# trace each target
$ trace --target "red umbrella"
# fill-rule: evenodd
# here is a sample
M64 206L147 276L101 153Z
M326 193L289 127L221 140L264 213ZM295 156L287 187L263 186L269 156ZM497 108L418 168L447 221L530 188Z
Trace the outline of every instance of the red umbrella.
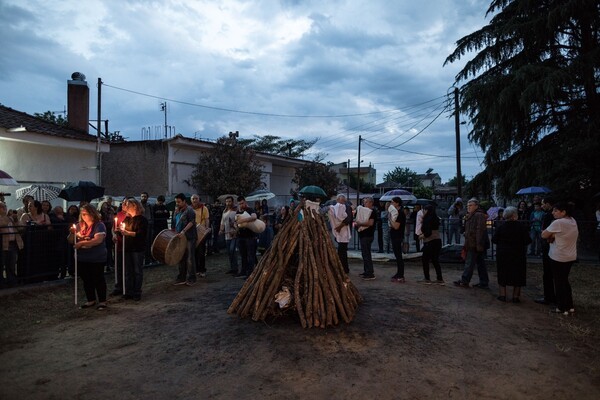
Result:
M14 178L4 171L0 170L0 185L9 186L16 186L20 184L14 179Z

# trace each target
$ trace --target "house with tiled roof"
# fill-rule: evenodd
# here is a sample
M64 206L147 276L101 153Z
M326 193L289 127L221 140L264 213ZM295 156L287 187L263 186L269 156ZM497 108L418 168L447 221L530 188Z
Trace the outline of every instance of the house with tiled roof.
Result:
M0 186L0 192L12 193L5 198L9 208L20 206L14 194L18 188L33 184L50 184L61 187L68 182L83 180L99 183L98 153L109 152L109 144L98 141L97 136L88 133L89 118L89 102L84 98L89 89L85 80L75 79L68 82L69 106L69 126L62 126L0 104L0 169L8 173L18 182L19 186ZM60 204L61 200L52 202Z

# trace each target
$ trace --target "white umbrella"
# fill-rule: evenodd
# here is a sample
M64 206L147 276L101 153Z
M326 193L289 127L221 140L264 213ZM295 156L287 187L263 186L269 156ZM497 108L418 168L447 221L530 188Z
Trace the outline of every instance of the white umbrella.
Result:
M235 202L238 196L234 194L224 194L217 197L217 199L222 203L224 203L227 197L231 196L233 199L235 204Z
M19 185L17 181L14 178L4 171L0 170L0 185L9 186L14 186Z
M45 200L52 200L58 197L58 195L62 189L55 186L50 185L38 184L33 184L16 190L16 196L17 200L21 200L27 195L31 196L36 200L40 201Z
M384 193L384 195L379 199L380 203L382 201L390 201L395 197L399 197L401 198L403 202L416 202L418 198L408 191L401 189L395 189Z
M272 199L273 198L277 196L273 193L265 189L259 189L249 194L245 199L249 202L259 201Z

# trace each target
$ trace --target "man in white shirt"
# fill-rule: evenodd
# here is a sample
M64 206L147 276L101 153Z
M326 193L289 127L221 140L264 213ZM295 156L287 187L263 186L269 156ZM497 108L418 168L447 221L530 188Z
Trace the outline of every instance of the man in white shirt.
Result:
M226 247L229 258L230 269L227 273L235 276L238 272L238 261L236 256L237 238L235 226L235 220L236 210L234 206L234 200L232 196L227 196L225 200L225 208L222 215L221 220L219 234L225 234L225 239Z
M348 244L351 237L352 211L351 207L346 203L346 196L339 193L336 199L337 203L333 206L329 206L329 211L331 225L333 234L337 243L337 252L341 263L346 273L349 273L348 257L347 256Z

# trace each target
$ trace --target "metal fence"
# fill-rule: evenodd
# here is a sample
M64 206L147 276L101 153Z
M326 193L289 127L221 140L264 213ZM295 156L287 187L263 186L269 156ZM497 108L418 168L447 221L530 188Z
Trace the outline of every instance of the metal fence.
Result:
M10 268L14 269L18 284L62 278L73 271L73 249L67 242L69 224L54 224L50 226L23 226L18 228L24 243L24 248L17 253L16 264L11 266L11 258L8 251L2 251L0 257L1 281L6 282L10 274ZM579 232L578 253L580 260L598 262L600 247L600 232L597 228L598 223L594 221L578 221ZM488 221L488 233L490 240L490 248L487 255L491 258L495 258L495 247L491 240L497 225L497 221ZM444 245L448 245L449 229L449 219L442 219L440 227L440 234ZM409 252L413 253L417 251L416 242L411 233L409 244ZM376 236L372 246L375 251L379 251L379 235L376 229ZM351 249L359 249L358 235L354 234ZM529 221L521 221L525 224L529 227ZM460 245L465 242L462 236ZM2 243L2 236L0 232L0 243Z
M66 276L68 270L73 270L73 249L67 242L69 224L54 224L50 226L42 226L30 225L17 227L23 240L23 249L19 250L16 259L16 265L10 265L13 259L9 251L3 251L0 260L0 266L2 266L2 282L8 282L11 274L10 267L14 270L18 283L26 283L43 280L55 279ZM2 241L2 234L0 234L0 244Z
M580 220L578 223L579 234L578 245L578 256L580 260L599 262L600 253L600 230L597 229L598 222L589 220ZM450 240L450 234L452 230L450 220L446 218L440 220L440 226L439 231L443 246L449 245L455 243L459 245L464 244L464 237L461 233L459 236L460 241ZM498 224L503 221L487 221L487 229L490 246L487 252L488 258L495 259L496 249L492 239ZM409 236L409 243L408 252L413 253L418 252L417 243L412 232ZM354 230L349 248L353 250L360 249L358 234ZM375 239L372 245L372 250L376 251L380 251L379 242L380 232L376 228ZM519 221L526 226L528 230L531 230L531 221ZM384 247L384 252L389 252ZM528 248L528 254L531 249Z

